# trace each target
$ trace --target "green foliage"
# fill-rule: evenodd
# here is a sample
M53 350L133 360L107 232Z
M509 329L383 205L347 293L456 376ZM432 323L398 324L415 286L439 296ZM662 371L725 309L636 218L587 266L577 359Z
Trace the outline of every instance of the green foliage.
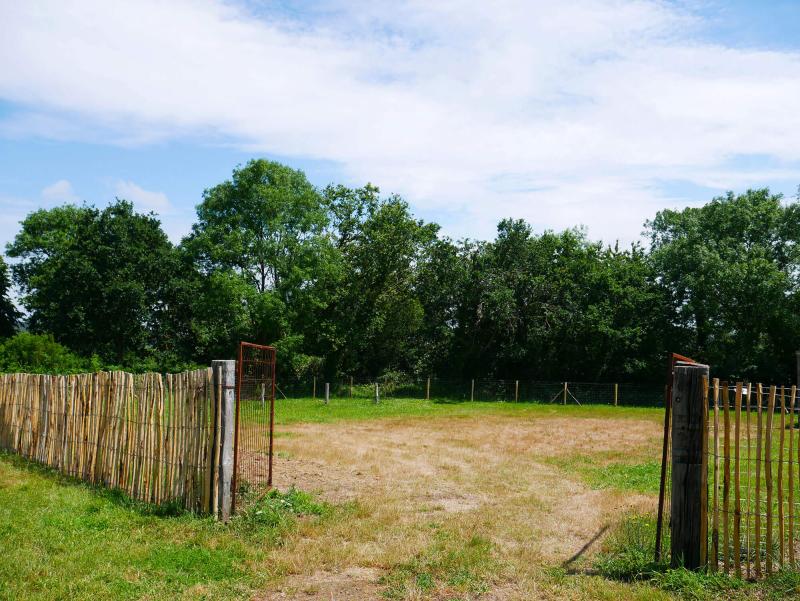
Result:
M794 352L800 332L800 207L762 189L715 199L701 207L661 211L646 225L652 247L612 247L588 240L582 229L537 233L523 220L503 219L492 241L454 241L439 235L439 226L416 219L402 197L382 197L376 185L353 188L334 184L318 191L301 171L261 158L234 169L231 178L205 191L190 235L176 248L169 243L155 216L136 214L131 204L120 200L104 209L68 205L29 214L7 252L18 260L11 268L31 333L48 333L80 356L98 355L102 363L132 369L172 370L234 355L240 339L278 347L282 385L316 376L331 383L342 375L398 381L398 374L464 379L481 378L593 381L661 381L666 350L676 350L711 364L718 375L751 380L790 381L794 371ZM7 268L0 260L0 339L13 333L19 317L10 298Z
M156 320L156 307L163 303L163 291L178 274L173 249L155 216L136 214L130 202L118 201L102 210L87 206L66 205L52 209L34 211L22 223L22 228L8 248L8 255L20 259L13 267L15 281L23 293L22 304L30 312L29 329L36 333L52 333L57 341L85 357L96 353L107 362L124 362L133 357L140 357L156 349L159 341L153 339L153 324Z
M670 315L675 327L675 346L686 349L693 357L710 363L719 374L734 378L788 381L794 373L794 353L800 333L800 281L798 267L800 256L800 204L782 204L782 197L763 189L717 198L702 207L660 211L647 226L651 237L653 261L670 303Z
M54 341L53 335L38 335L25 332L21 332L12 337L0 342L0 372L52 373L61 374L94 371L100 368L99 360L95 357L89 360L79 357L64 346Z
M11 282L8 267L2 257L0 257L0 339L12 336L15 332L21 315L14 304L10 297L11 289Z

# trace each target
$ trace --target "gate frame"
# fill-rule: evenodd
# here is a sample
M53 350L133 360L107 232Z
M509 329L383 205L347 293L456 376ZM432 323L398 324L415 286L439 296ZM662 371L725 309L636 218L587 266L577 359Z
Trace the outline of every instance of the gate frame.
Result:
M270 363L272 370L270 404L269 433L268 460L268 474L267 485L268 489L272 489L274 432L274 427L277 349L272 346L239 341L236 366L235 415L234 456L233 474L231 484L232 491L231 514L235 513L237 496L238 470L240 414L243 351L245 347L270 351L271 357Z

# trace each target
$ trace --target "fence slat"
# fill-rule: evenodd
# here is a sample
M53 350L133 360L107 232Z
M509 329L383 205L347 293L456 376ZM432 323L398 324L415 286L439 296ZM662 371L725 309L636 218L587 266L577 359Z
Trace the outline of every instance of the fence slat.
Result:
M773 560L772 536L773 530L773 505L772 488L773 484L772 477L772 432L776 395L776 388L774 385L770 387L766 421L766 432L764 458L765 462L766 506L766 550L765 559L766 575L772 574Z
M734 567L737 578L741 578L742 574L741 563L741 505L740 482L740 430L741 414L742 392L742 383L737 381L735 395L735 421L734 464L734 515L733 534L734 540L733 553Z
M784 535L785 526L784 521L784 492L783 483L784 461L785 425L785 402L784 387L780 386L780 422L779 445L778 470L777 481L778 507L778 518L779 548L780 558L779 563L781 567L784 565L785 552Z
M724 573L729 574L730 568L729 507L731 470L730 433L729 392L728 381L723 381L721 385L722 389L724 429L724 461L723 484L723 559Z
M713 379L714 426L714 453L712 519L712 551L711 555L710 568L712 572L717 572L719 568L719 449L719 381L718 377Z
M206 511L211 509L213 443L214 435L210 370L205 369L164 376L152 373L135 375L119 371L72 375L0 374L0 447L91 483L122 490L135 499L156 503L178 500L188 509Z

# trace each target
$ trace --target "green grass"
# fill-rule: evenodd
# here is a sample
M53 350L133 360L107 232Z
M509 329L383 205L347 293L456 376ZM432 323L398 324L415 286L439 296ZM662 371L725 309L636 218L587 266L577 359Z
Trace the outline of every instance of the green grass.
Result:
M566 457L556 457L546 460L551 464L578 476L591 487L597 489L614 489L645 494L657 494L659 490L661 465L659 461L647 461L633 463L629 461L605 461L604 454L600 453L592 457L577 455Z
M321 399L301 398L297 399L276 399L275 423L280 426L303 422L322 423L342 421L413 417L440 416L456 419L469 417L482 414L501 415L512 417L569 417L650 419L656 421L663 419L663 409L644 407L615 407L608 405L565 405L541 403L485 402L455 401L440 399L425 400L413 399L382 399L377 405L371 400L362 398L344 399L332 399L327 406ZM260 405L253 403L251 407L244 409L241 414L248 423L266 423L266 412L260 410Z
M298 515L322 520L333 510L300 491L291 490L283 494L275 492L260 500L245 497L245 510L227 525L178 511L173 507L158 508L135 502L117 492L95 489L8 455L0 456L0 600L64 599L236 599L248 597L271 577L265 555L295 524Z
M654 563L655 519L651 516L630 516L622 522L604 542L602 551L595 560L594 567L605 578L627 582L643 582L686 600L761 599L775 600L800 597L800 572L787 570L779 572L759 582L748 582L726 574L701 571L692 571L682 568L672 569L665 563ZM664 546L669 548L669 539Z
M487 591L490 587L492 576L496 569L496 562L492 555L492 543L481 536L474 535L464 541L457 533L436 527L433 544L409 561L393 567L381 581L385 586L384 597L393 600L416 598L418 593L432 595L436 598L452 600L473 598Z

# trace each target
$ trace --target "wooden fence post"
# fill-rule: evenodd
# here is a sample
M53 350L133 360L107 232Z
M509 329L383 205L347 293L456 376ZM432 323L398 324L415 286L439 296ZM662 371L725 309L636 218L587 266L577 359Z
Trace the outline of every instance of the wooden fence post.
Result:
M618 383L614 383L614 406L618 406L618 387L619 387Z
M353 376L350 376L349 389L349 395L351 399L353 396Z
M330 394L330 384L326 382L325 385L325 399L324 401L327 406L329 404Z
M474 397L475 381L473 378L471 381L471 393L470 400L473 401L474 401Z
M375 400L374 398L375 404L378 404L380 399L379 394L379 385L377 381L375 384Z
M431 378L429 377L427 378L426 387L426 395L425 399L430 401L430 388Z
M683 566L692 570L705 566L707 557L707 496L708 492L707 451L707 432L708 410L707 396L709 368L705 365L680 363L675 365L672 393L672 472L671 561L673 567Z
M515 402L518 402L519 400L519 380L516 380L515 383Z
M227 522L230 518L232 507L232 488L234 472L235 420L235 402L236 360L213 360L212 365L214 377L214 388L215 394L222 394L219 400L220 414L220 428L218 433L220 453L218 463L215 467L218 471L219 484L217 505L218 509L218 518Z
M312 400L315 400L316 396L316 376L313 376L312 387Z
M564 381L563 388L563 395L562 404L566 406L567 401L568 387L568 383Z

